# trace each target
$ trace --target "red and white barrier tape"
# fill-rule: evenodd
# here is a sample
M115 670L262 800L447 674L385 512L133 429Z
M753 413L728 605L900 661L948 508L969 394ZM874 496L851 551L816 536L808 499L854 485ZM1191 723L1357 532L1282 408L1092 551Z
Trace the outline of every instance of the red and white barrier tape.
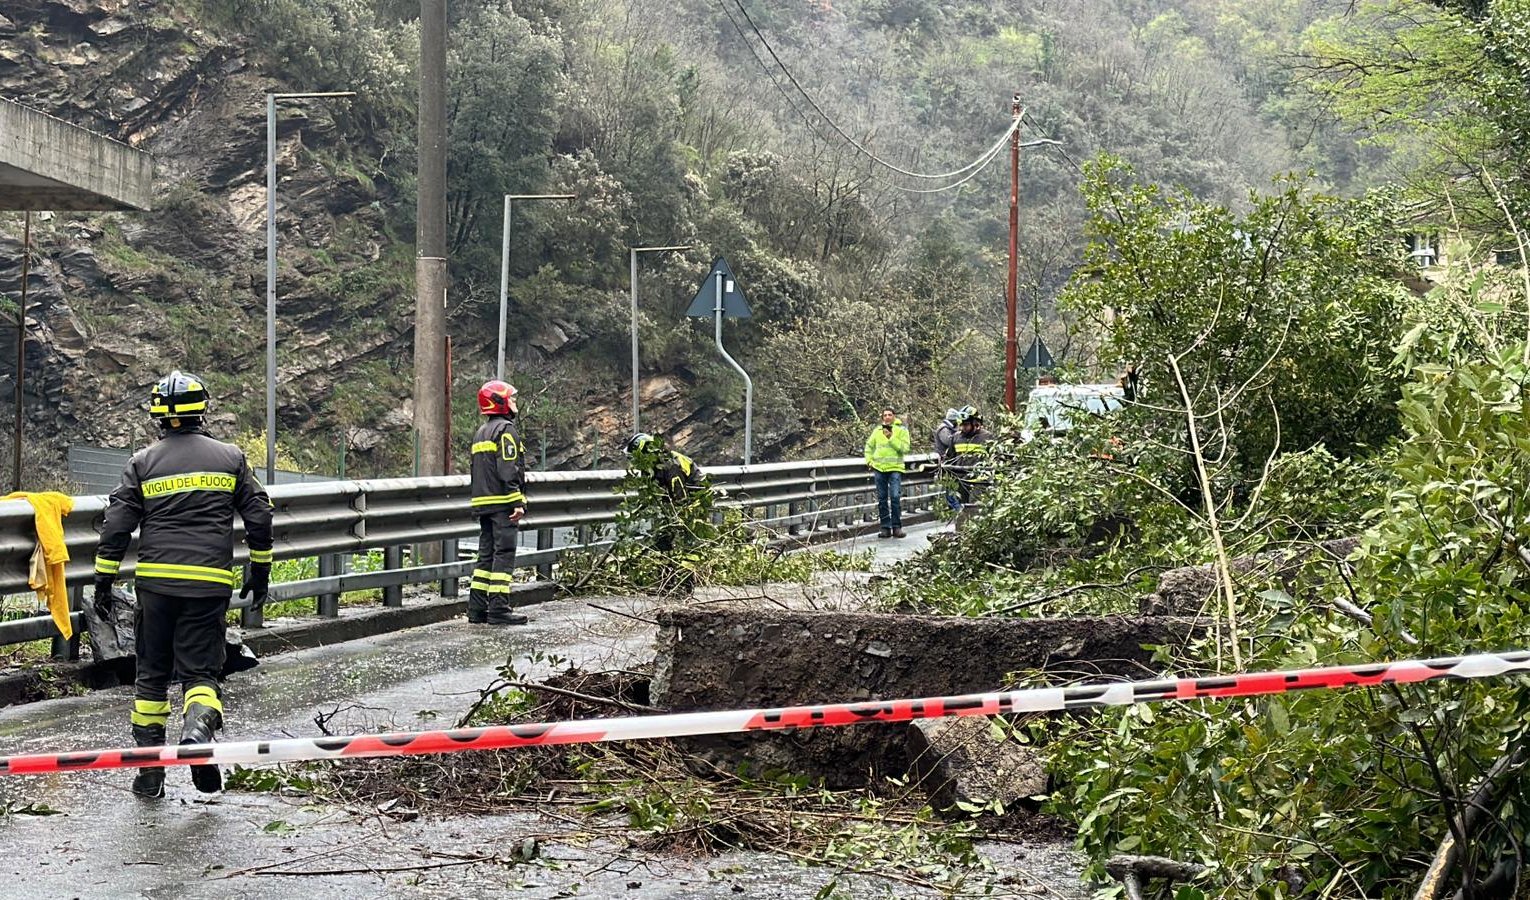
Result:
M9 775L196 764L261 764L314 760L435 754L482 750L840 726L872 722L899 722L955 716L987 716L1193 699L1251 697L1315 688L1331 689L1438 680L1492 678L1518 672L1530 674L1530 650L1494 654L1209 677L1029 689L958 696L747 710L701 712L341 737L302 738L0 757L0 773Z

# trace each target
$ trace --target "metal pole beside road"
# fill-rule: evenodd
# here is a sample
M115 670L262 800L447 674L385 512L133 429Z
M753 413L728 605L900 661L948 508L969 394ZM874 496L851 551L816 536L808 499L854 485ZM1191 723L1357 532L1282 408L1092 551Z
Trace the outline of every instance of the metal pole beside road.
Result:
M746 390L744 465L750 465L752 458L752 380L748 374L727 352L722 343L723 300L724 292L724 276L718 272L715 277L715 304L714 309L716 346L726 362L744 378Z
M25 216L19 299L16 315L17 338L16 351L15 417L13 443L13 491L22 491L22 454L24 422L25 342L25 321L30 275L31 234L32 211L27 209Z
M512 221L512 197L507 194L503 199L502 240L502 251L499 308L498 338L495 377L501 381L504 377L507 337L506 333L509 271L510 236Z
M640 374L639 365L639 331L637 268L637 248L629 248L630 272L629 277L630 297L631 367L631 429L634 434L640 431L640 412L639 389Z
M266 172L267 200L267 228L266 349L267 353L266 404L266 484L274 484L276 465L276 387L277 373L276 350L276 287L277 265L276 190L277 119L275 106L279 100L313 98L354 97L356 92L311 92L307 93L266 93L267 133L267 168Z
M505 194L504 201L502 235L502 252L499 309L499 327L498 348L495 375L496 379L503 380L505 376L505 367L507 336L507 316L509 269L510 239L512 220L512 204L514 200L572 200L577 198L575 194Z

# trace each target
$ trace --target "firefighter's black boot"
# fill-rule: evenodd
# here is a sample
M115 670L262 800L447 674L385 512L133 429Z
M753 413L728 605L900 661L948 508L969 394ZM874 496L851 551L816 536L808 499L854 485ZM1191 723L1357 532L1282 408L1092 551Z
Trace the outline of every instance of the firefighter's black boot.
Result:
M494 593L488 595L486 622L491 625L523 625L529 621L525 615L514 612L510 602L508 593Z
M489 603L487 594L484 590L477 588L472 588L469 593L467 604L467 621L471 624L483 624L488 622Z
M196 702L190 702L185 709L180 744L209 744L213 742L215 733L222 725L222 715L218 709ZM190 769L193 782L197 790L203 793L216 793L222 789L222 773L217 765L192 765Z
M132 792L136 795L147 798L163 798L164 792L165 768L156 766L138 769L131 786ZM166 730L164 725L134 725L131 730L137 747L159 747L165 744Z

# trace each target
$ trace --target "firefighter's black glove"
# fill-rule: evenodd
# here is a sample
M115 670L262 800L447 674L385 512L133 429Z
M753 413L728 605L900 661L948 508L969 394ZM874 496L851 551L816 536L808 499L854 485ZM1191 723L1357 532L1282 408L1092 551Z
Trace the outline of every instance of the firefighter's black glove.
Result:
M98 618L102 620L110 620L112 612L113 599L112 594L112 587L115 579L112 575L97 574L94 579L93 607Z
M249 608L253 611L260 611L267 602L269 594L270 568L270 563L251 563L246 566L243 579L243 583L239 594L240 598L251 597Z

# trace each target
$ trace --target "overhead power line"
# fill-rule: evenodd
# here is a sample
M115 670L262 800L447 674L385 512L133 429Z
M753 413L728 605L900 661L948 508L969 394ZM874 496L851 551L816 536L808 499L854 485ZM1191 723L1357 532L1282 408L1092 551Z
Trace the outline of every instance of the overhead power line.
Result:
M924 194L937 193L958 187L970 180L981 172L990 163L1002 153L1002 144L991 152L987 159L981 161L981 165L965 177L958 181L951 184L929 189L899 188L911 193ZM1052 139L1037 139L1021 143L1019 147L1024 148L1054 144L1060 144L1060 142Z
M1061 141L1043 138L1038 141L1054 144L1059 147L1059 152L1062 156L1080 175L1085 174L1082 168L1063 147ZM1028 117L1027 111L1023 110L1019 119L1029 125L1032 130L1039 135L1045 134L1038 124Z
M903 189L915 193L933 193L953 188L964 183L984 167L1000 152L1004 143L1019 126L1019 120L1013 121L991 146L974 160L963 167L945 173L924 173L908 170L882 158L854 138L830 116L812 94L808 92L777 53L752 18L741 0L731 0L758 40L795 89L830 127L836 133L856 150L878 165L904 176L927 180L943 180L966 174L966 178L954 184L931 189ZM751 52L770 75L769 68L750 45ZM718 0L737 29L737 23L728 11L725 0Z
M798 106L797 102L781 83L771 68L759 54L743 29L728 7L727 0L717 0L720 7L753 57L794 112L802 119L803 123L815 132L821 134L809 116Z

